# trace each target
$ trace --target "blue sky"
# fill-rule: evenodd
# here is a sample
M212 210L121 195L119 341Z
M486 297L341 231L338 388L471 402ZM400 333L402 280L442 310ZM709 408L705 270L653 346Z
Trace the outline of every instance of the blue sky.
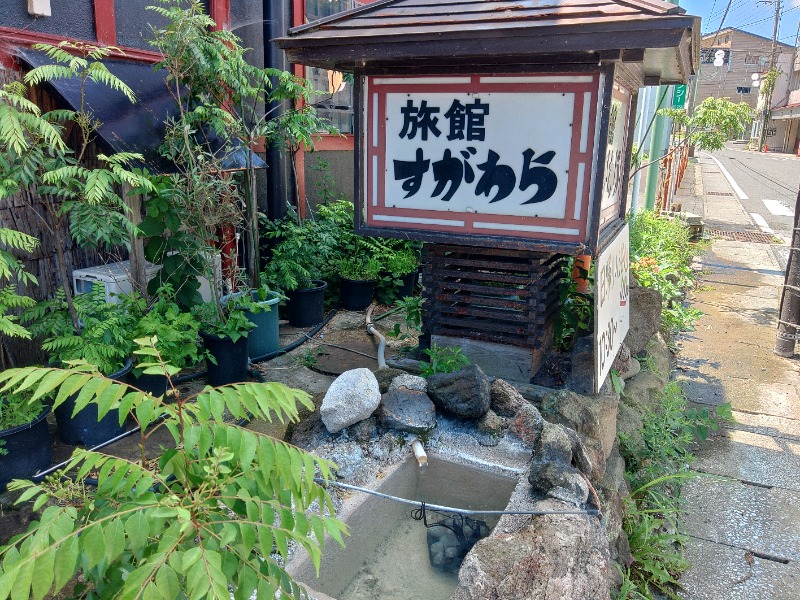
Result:
M775 9L775 3L759 2L755 0L731 0L731 6L723 27L736 27L752 33L772 38ZM681 0L680 5L690 14L702 17L702 33L713 33L719 28L722 17L728 4L728 0ZM781 17L778 37L779 41L794 46L800 15L800 0L781 0Z

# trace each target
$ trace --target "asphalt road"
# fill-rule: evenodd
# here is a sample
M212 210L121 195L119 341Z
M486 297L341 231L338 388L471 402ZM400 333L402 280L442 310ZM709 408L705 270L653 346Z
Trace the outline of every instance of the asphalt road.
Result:
M756 226L766 233L773 233L787 242L791 240L794 212L800 187L800 157L758 153L744 150L742 145L729 144L726 150L712 154L728 173L730 182L735 192L735 196L750 216ZM776 247L780 261L784 267L788 254L788 249Z

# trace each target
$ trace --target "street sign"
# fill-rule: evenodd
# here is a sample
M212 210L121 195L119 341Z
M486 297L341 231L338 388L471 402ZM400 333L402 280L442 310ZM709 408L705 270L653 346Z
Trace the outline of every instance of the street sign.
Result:
M598 392L610 370L629 328L629 289L630 285L629 228L627 224L597 257L595 268L595 391Z
M673 90L672 105L673 108L683 108L685 104L686 100L687 92L687 84L678 84L680 85L675 85Z

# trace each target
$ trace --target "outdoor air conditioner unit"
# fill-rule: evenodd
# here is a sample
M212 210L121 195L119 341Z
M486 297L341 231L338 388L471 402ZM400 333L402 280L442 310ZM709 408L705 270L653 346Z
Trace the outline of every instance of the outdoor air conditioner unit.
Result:
M75 295L90 292L95 284L101 284L105 287L106 302L119 303L119 295L131 293L132 289L130 261L122 261L113 263L80 269L73 271L73 287ZM146 262L145 271L148 281L160 270L161 266Z

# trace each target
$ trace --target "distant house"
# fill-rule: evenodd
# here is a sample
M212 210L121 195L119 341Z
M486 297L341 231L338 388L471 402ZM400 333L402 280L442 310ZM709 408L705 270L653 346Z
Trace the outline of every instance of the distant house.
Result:
M753 85L753 74L765 74L769 69L772 45L772 39L764 37L734 28L726 28L715 34L704 35L701 40L701 68L698 80L696 99L696 105L709 97L726 97L734 101L744 101L754 109L758 106L759 89ZM776 43L776 65L784 74L778 79L773 95L773 106L779 106L785 103L788 96L788 76L791 72L795 48L787 44ZM717 52L723 52L723 65L718 68L713 65Z
M732 26L718 32L703 36L700 43L700 67L695 104L699 104L707 98L728 98L735 102L745 102L754 109L759 108L759 89L754 83L754 75L762 75L768 71L772 53L772 39L737 29ZM782 106L786 104L789 98L789 79L793 69L795 50L793 46L778 42L775 46L775 65L781 72L772 95L772 107ZM767 145L772 149L783 149L785 130L771 123L767 125ZM714 59L721 53L723 63L721 67L714 66ZM747 132L744 137L748 138L752 135Z

